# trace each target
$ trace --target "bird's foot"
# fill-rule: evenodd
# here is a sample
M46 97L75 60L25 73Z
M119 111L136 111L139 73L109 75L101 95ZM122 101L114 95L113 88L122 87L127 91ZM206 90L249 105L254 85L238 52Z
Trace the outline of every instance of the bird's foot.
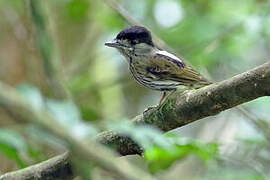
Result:
M143 115L144 116L146 116L150 114L157 106L152 106L148 107L148 108L144 110Z

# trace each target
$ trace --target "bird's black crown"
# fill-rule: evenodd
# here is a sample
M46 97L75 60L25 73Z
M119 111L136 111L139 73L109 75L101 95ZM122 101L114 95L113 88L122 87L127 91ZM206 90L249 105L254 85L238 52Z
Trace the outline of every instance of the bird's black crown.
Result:
M152 46L154 46L152 40L151 34L146 28L139 26L134 26L127 28L123 30L117 35L116 39L121 40L127 40L131 42L133 44L140 43L144 43L148 44Z

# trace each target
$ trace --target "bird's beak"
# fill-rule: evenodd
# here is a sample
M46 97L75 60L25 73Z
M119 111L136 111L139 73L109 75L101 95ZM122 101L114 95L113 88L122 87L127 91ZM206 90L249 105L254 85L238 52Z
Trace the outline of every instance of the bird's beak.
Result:
M107 42L104 44L109 47L120 48L122 47L122 43L121 45L118 41L117 43L117 40L114 39L113 41Z

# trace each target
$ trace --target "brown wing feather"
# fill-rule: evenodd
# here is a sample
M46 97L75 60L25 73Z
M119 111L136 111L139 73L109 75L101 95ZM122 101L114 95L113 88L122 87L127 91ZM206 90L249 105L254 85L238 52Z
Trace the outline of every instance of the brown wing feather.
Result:
M194 86L194 85L198 86L202 86L211 84L212 83L200 75L202 74L197 72L190 67L185 64L179 59L172 58L168 56L158 54L149 62L148 66L152 68L153 66L152 71L149 72L158 77L156 77L160 80L170 80L178 82L186 86Z
M191 81L192 81L193 84L204 85L208 85L212 83L205 78L199 73L191 68L187 66L183 68L180 73L176 73L176 79L175 79L177 82L177 78L182 79L187 79Z

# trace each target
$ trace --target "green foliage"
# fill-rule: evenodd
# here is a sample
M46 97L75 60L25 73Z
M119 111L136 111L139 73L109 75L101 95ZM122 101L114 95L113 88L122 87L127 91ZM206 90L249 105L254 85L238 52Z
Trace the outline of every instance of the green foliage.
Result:
M149 166L149 170L157 176L162 171L166 174L171 174L170 167L186 160L188 156L200 157L207 170L197 178L193 173L187 179L261 180L269 178L269 142L259 131L264 131L269 137L269 98L262 98L247 104L248 109L258 117L263 120L258 131L253 127L245 128L251 124L247 119L238 115L222 113L215 117L216 125L202 126L209 120L205 120L199 125L194 125L186 136L197 137L197 141L173 135L165 135L157 129L150 126L137 126L124 122L115 122L115 119L129 119L142 112L147 107L157 103L159 98L159 94L137 85L128 73L128 65L119 54L104 47L104 42L110 40L121 30L130 25L126 17L136 19L148 27L153 33L166 42L171 51L193 65L196 70L201 70L202 74L211 76L214 81L219 81L252 68L269 60L270 54L270 3L265 0L175 0L165 1L161 0L131 1L124 0L116 1L114 9L107 1L77 0L33 0L32 20L30 14L29 1L15 0L0 0L0 39L0 79L8 84L19 84L23 82L28 82L17 87L18 91L26 98L35 111L45 111L72 134L76 138L90 139L100 130L96 127L109 123L108 129L117 131L132 138L145 149L144 159ZM24 158L26 153L35 162L49 158L45 155L48 150L50 155L63 148L64 143L56 137L37 127L19 124L22 129L26 126L27 136L22 136L21 130L12 127L0 128L0 151L7 157L15 161L22 168L29 164ZM171 27L162 27L155 15L157 3L174 1L181 6L183 18ZM60 101L43 95L52 95L59 90L58 81L68 88L74 101L68 100ZM219 145L212 143L200 143L201 133L203 137L214 136ZM220 158L216 163L217 167L213 168L208 161L216 158ZM0 108L0 120L6 124L6 120ZM221 146L225 146L223 154L218 154L218 148L223 150ZM220 128L214 133L208 133L214 127ZM236 168L232 167L233 161L241 164ZM118 11L119 9L123 10L124 18ZM218 124L225 120L224 127ZM32 140L41 143L35 145ZM231 141L240 146L235 147ZM260 139L254 138L261 134ZM37 43L33 43L35 36ZM244 138L238 137L242 133ZM239 153L239 157L232 156ZM193 167L184 167L189 170ZM87 122L98 124L96 126Z
M189 155L196 155L205 162L216 157L218 153L218 145L214 143L202 143L194 140L190 140L171 133L165 135L154 127L142 125L134 125L124 121L116 123L109 124L109 128L133 139L140 145L145 149L144 155L149 165L150 172L155 173L161 170L167 169L175 162L181 160Z
M18 86L18 91L25 97L27 97L28 102L38 111L46 111L51 114L51 115L57 122L55 123L59 123L64 127L68 129L75 134L73 135L79 138L85 138L90 137L94 135L98 132L96 128L93 126L89 124L85 124L82 120L80 113L80 111L76 105L71 101L65 100L67 101L62 101L51 99L43 98L39 90L35 87L31 85L25 84Z
M170 146L170 144L164 136L163 136L161 131L153 127L144 125L135 125L130 123L126 121L122 121L120 122L116 122L108 124L109 129L118 132L123 135L131 137L133 139L145 149L146 149L156 144L161 147L165 148Z
M117 29L117 30L121 28L125 27L125 20L117 13L113 11L109 10L103 10L103 12L98 14L97 15L96 17L99 22L100 23L104 26L108 28L111 28L113 31L113 29Z
M26 143L24 137L15 131L8 129L1 128L0 131L0 151L2 151L7 157L16 161L20 168L22 168L26 167L26 164L19 154L23 153L27 153L28 152L28 148Z
M67 18L71 19L69 20L73 20L77 21L79 20L81 21L86 20L90 7L90 1L86 0L71 0L71 2L70 0L66 6L66 9L68 17Z
M218 152L218 145L214 143L203 143L196 141L192 140L188 140L184 138L173 135L173 136L169 135L171 136L167 137L167 141L171 142L171 145L167 148L163 148L159 146L153 146L147 149L146 150L144 154L146 159L149 163L149 167L151 172L154 173L158 172L158 171L167 169L174 163L181 160L189 155L195 155L197 156L205 162L216 157Z
M0 0L0 7L4 7L13 8L19 13L22 14L25 12L24 3L26 2L19 0L9 0L11 1Z
M99 109L101 108L101 100L99 88L95 87L95 79L90 78L87 72L82 74L77 76L70 80L67 85L71 91L75 94L79 93L78 94L78 98L79 100L81 96L84 92L85 93L89 94L89 97L86 99L82 99L86 103L82 103L82 100L80 100L81 104L78 104L79 108L80 109L82 118L87 121L93 121L102 119ZM87 91L91 90L91 93ZM91 103L95 101L95 104ZM82 89L84 90L82 93Z

